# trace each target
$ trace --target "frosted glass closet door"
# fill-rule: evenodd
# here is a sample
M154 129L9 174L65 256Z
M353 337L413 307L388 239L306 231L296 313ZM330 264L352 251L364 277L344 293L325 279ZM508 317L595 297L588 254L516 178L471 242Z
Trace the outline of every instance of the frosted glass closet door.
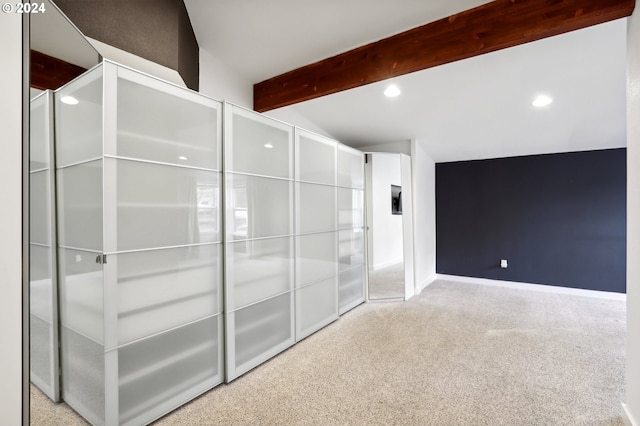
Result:
M293 127L242 108L225 104L225 138L226 260L225 292L227 381L232 380L292 345L294 341L294 222Z
M57 179L60 281L61 347L65 401L93 424L146 424L221 382L223 359L221 193L221 104L198 94L106 61L56 92Z
M221 104L198 94L122 67L106 64L107 81L116 86L107 90L105 122L116 126L105 132L104 150L105 202L105 250L108 259L105 265L105 316L116 320L114 328L109 321L105 330L106 370L108 392L117 393L117 398L106 400L107 406L118 407L118 413L108 412L109 418L121 424L144 424L171 410L222 381L222 270L221 199Z
M103 250L103 88L103 67L99 66L55 92L55 126L58 247L59 291L62 386L62 398L91 423L100 424L105 422L104 303L103 293L104 273L101 261Z
M302 234L307 233L333 231L337 230L336 205L336 189L334 186L305 183L297 182L298 228L298 233Z
M364 155L362 152L344 145L338 145L338 186L343 187L357 189L364 189L365 182L364 173Z
M337 142L301 129L296 128L297 245L296 258L296 341L302 339L337 319L338 315L337 275L338 271L337 250L338 227L336 210Z
M58 373L57 284L55 262L55 251L54 216L52 198L52 181L54 177L52 169L51 153L53 134L51 105L52 93L47 91L31 101L30 122L30 217L29 221L30 233L30 374L31 382L37 386L50 398L55 401L59 400Z
M365 258L364 254L365 244L364 219L364 154L354 149L340 145L338 149L338 188L339 240L339 310L341 315L365 301Z

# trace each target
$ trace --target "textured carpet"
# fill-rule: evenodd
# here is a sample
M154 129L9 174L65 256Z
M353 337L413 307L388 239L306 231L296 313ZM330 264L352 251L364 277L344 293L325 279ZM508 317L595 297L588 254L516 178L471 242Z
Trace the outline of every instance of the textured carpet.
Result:
M358 307L334 323L228 385L221 385L156 422L157 425L279 425L286 424L307 425L623 425L620 402L624 400L624 350L625 302L560 294L438 281L407 302L369 304ZM32 424L79 424L60 415L64 406L38 404L32 410ZM46 417L54 407L54 418Z

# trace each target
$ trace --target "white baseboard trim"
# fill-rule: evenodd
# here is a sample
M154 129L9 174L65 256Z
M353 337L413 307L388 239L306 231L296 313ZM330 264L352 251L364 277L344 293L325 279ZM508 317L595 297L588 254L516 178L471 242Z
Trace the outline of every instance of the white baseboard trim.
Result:
M415 294L416 295L420 294L423 290L435 282L438 278L439 277L435 274L429 278L425 280L420 283L419 284L416 289Z
M627 404L622 403L623 413L623 419L626 425L629 426L640 426L640 423L636 422L629 410Z
M555 293L577 295L581 296L605 299L613 300L626 301L626 294L619 293L563 287L550 285L545 285L519 282L495 280L483 278L469 277L441 274L437 274L437 279L485 285L499 286L509 288Z

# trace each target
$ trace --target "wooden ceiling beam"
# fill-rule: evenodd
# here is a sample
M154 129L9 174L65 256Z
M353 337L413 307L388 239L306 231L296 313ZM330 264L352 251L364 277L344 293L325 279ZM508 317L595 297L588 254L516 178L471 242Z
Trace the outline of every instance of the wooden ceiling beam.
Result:
M254 85L254 110L263 112L433 67L583 28L632 15L636 0L496 0L486 4L378 41L285 73Z
M41 90L45 90L49 89L54 90L67 83L87 70L84 68L34 50L30 50L30 87L36 88Z

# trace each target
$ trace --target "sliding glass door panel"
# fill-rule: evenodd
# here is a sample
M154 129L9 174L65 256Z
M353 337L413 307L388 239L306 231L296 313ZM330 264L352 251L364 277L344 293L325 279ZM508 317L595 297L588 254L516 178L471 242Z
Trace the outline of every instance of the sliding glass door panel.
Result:
M62 325L61 330L61 352L65 355L61 357L62 388L62 397L67 403L93 424L104 424L105 414L104 400L105 396L105 377L104 346L74 330Z
M298 221L298 233L311 233L337 230L336 209L336 188L332 186L303 183L297 183Z
M152 87L120 77L118 81L117 114L118 131L116 152L110 154L118 156L207 169L221 170L220 146L221 134L221 103L181 90L176 91L174 87L156 83ZM124 72L125 77L131 74ZM121 75L123 70L118 70Z
M56 132L56 166L60 168L69 165L87 161L102 157L103 153L103 67L97 67L71 83L56 91L55 102Z
M104 268L109 268L116 264L118 285L118 344L120 345L169 329L222 312L222 244L210 244L177 248L126 253L115 255Z
M338 188L338 220L340 229L361 228L364 226L364 191L362 190L346 188Z
M292 290L293 286L293 237L241 241L230 244L226 253L227 261L227 306L231 311L249 304L254 303L285 292Z
M57 170L58 244L65 247L79 248L98 251L103 251L103 160L97 160L64 168Z
M318 330L338 318L338 308L337 277L332 278L312 284L296 290L296 340L298 341Z
M60 248L59 253L59 275L60 279L59 288L60 321L63 325L102 344L104 336L103 317L104 313L103 282L104 278L103 265L95 260L100 254L92 252Z
M30 229L30 242L50 246L51 244L51 206L49 169L42 170L30 173L30 180L29 184L30 188L30 204L29 213L30 217L29 221Z
M328 233L309 234L297 236L297 255L296 257L297 287L301 287L310 283L333 277L337 275L337 255L336 251L337 243L337 232L330 232Z
M166 247L215 242L220 241L220 223L218 210L207 205L199 206L205 203L204 193L208 189L216 195L219 191L219 173L208 171L132 161L107 158L105 162L108 167L114 167L117 175L117 247L106 247L107 251L132 250L159 247Z
M365 182L364 175L364 156L362 152L344 145L339 145L338 148L337 160L338 180L338 186L359 189L364 189Z
M232 334L229 338L233 339L234 357L227 359L228 367L232 370L231 378L236 377L268 359L294 343L293 318L293 306L292 293L287 293L282 295L251 305L231 313L233 327Z
M227 171L290 179L293 179L293 128L286 124L251 111L233 105L229 105L230 112L227 116L225 143L225 163Z
M302 181L327 184L332 185L336 185L336 159L337 145L336 141L296 128L296 179Z
M365 296L364 266L357 266L357 267L346 270L339 275L339 289L340 311L341 315L359 304L364 302Z
M65 401L93 424L146 424L222 381L223 254L221 212L221 103L105 60L100 66L55 92L57 150L62 161L58 166L58 191L61 325L63 332L61 359L66 371L62 382ZM76 104L65 103L65 96L76 96Z
M53 315L55 299L54 298L54 291L51 280L51 271L52 265L51 248L46 246L30 244L30 313L50 323L54 321Z
M214 386L221 381L222 367L221 349L220 345L222 328L221 315L217 315L123 347L118 350L119 420L120 424L139 424L164 414L180 405L185 401Z
M293 182L286 180L234 174L229 173L226 178L227 220L226 232L228 241L291 235L294 231L293 222Z
M339 232L339 268L340 272L358 265L362 265L365 261L364 252L364 231L360 228L357 229L343 230Z

